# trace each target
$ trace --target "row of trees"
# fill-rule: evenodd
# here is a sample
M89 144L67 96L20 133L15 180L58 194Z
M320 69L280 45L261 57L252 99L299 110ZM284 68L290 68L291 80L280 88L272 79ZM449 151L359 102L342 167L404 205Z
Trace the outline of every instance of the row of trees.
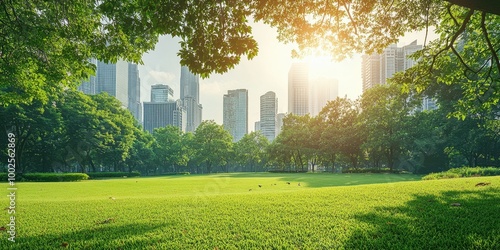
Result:
M6 149L8 141L5 134L12 131L16 136L16 164L18 172L40 172L63 171L81 172L110 171L140 171L144 174L158 174L168 172L183 172L202 173L218 171L262 171L266 170L295 171L315 170L319 168L334 171L337 167L402 169L418 172L439 171L458 166L500 165L500 121L497 113L478 113L459 119L450 116L455 100L452 93L458 93L454 84L435 91L434 96L440 105L437 110L420 112L421 98L415 94L405 94L395 82L405 75L395 76L392 84L378 86L366 91L360 99L355 101L343 97L330 101L316 117L289 114L284 118L282 131L274 141L270 142L260 133L253 132L244 136L240 141L233 143L231 135L221 126L212 121L204 121L194 133L184 133L175 127L156 128L153 134L143 131L129 112L123 108L117 99L104 93L90 96L74 90L67 90L48 104L36 103L32 105L19 104L0 109L0 117L4 122L5 133L1 133L0 147ZM8 156L2 151L1 158Z

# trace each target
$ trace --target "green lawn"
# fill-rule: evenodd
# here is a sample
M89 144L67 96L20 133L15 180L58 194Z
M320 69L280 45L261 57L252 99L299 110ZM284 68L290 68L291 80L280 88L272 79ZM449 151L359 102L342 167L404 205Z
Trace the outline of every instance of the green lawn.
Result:
M18 183L16 218L18 235L15 243L7 241L7 233L0 231L5 236L0 239L0 249L59 249L65 247L72 249L473 249L495 249L500 247L500 177L489 177L426 181L418 181L422 176L381 174L296 174L242 173L235 174L201 175L98 180L69 183ZM9 216L6 210L0 217L7 224ZM489 186L475 187L477 182L491 182ZM7 206L8 201L5 197L2 202Z

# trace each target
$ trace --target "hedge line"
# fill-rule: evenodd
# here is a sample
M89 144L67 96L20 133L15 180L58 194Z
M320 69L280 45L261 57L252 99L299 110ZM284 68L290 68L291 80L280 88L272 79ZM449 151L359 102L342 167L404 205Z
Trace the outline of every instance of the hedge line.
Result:
M135 171L131 172L91 172L87 173L88 175L91 179L100 178L119 177L136 177L141 175L138 171Z
M500 175L500 168L494 167L464 167L460 168L453 168L443 172L436 173L432 173L423 177L422 179L425 180L446 179L453 178L471 177L480 176L496 176Z
M64 182L75 181L86 180L90 177L86 174L82 173L28 173L24 174L16 174L15 179L17 182L21 181L44 182ZM6 182L8 179L8 173L0 173L0 180Z

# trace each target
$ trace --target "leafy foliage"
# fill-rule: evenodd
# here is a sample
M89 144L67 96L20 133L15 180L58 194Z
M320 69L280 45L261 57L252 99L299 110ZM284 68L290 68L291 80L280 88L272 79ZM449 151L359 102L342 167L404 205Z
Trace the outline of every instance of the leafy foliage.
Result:
M422 180L431 180L449 178L471 177L484 176L496 176L500 175L500 168L492 167L462 167L460 168L453 168L443 172L437 173L432 173L423 177Z
M77 181L86 180L90 177L86 174L82 173L26 173L28 174L23 174L21 178L22 181L39 182L64 182Z

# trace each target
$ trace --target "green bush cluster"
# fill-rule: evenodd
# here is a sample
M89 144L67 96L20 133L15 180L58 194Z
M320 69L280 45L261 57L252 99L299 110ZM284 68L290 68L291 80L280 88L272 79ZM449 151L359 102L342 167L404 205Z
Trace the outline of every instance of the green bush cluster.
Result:
M86 180L90 177L86 174L82 173L29 173L25 174L19 175L21 181L43 182L66 182L75 181Z
M164 176L179 175L190 175L190 172L170 172L166 173L160 174L160 176Z
M131 172L91 172L87 173L88 175L91 179L100 178L119 177L125 177L123 176L130 177L135 177L140 176L140 173L138 171L135 171Z
M500 168L492 167L463 167L459 168L453 168L443 172L436 173L432 173L423 177L422 179L425 180L446 179L451 178L472 177L481 176L496 176L500 175Z
M398 170L392 170L392 171L388 168L362 168L356 169L350 168L348 169L343 169L342 173L402 173L402 171Z

